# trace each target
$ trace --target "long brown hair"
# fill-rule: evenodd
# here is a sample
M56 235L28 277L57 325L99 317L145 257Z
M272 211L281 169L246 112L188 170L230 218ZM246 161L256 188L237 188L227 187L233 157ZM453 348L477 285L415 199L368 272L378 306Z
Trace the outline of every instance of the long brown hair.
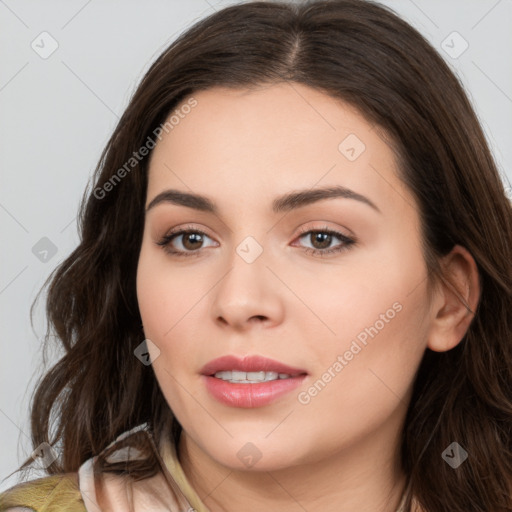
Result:
M351 104L385 133L395 148L400 177L415 196L421 221L424 256L432 283L450 279L443 275L438 260L458 243L468 249L477 263L481 285L481 299L467 334L457 347L441 354L427 349L416 377L402 436L401 459L410 486L405 510L410 510L413 495L427 512L512 511L512 208L475 113L459 81L439 55L418 32L384 6L362 0L330 0L298 3L253 2L230 6L202 20L184 33L155 61L139 85L100 158L92 187L84 194L79 215L80 244L50 277L46 308L48 323L46 345L54 335L65 349L65 355L40 379L31 404L32 441L35 448L44 442L59 446L59 457L47 470L49 474L76 471L86 459L101 452L117 435L146 421L157 438L172 429L176 441L180 432L151 369L134 356L134 351L144 338L136 295L135 278L142 237L149 156L139 160L114 183L113 177L156 132L176 106L195 92L218 86L242 88L285 81L305 84ZM469 458L455 470L442 460L442 452L455 440L468 452ZM139 467L139 478L152 473L154 467ZM54 426L50 421L52 411L56 418Z

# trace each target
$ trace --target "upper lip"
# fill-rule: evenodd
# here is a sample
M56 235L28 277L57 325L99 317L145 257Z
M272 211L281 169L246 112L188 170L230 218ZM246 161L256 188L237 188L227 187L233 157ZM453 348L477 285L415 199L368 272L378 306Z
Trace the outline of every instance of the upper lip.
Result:
M292 367L283 363L258 355L246 356L242 358L232 355L226 355L210 361L201 369L201 374L210 376L220 371L227 371L232 370L250 372L256 372L260 371L281 373L295 376L308 373L305 370Z

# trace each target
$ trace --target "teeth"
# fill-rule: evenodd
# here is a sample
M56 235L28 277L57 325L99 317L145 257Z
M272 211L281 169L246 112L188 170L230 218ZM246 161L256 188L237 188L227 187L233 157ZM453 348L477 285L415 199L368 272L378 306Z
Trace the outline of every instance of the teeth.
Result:
M231 380L232 376L232 372L230 371L220 371L215 374L215 377L224 380Z
M236 381L246 380L247 376L246 377L246 372L236 371L231 371L232 375L231 380Z
M266 372L261 371L259 372L247 372L246 375L246 379L250 381L262 381L266 380L266 376ZM272 374L272 379L267 379L268 380L273 380L277 377L273 375L276 373L275 372L268 372L268 375ZM239 372L242 373L244 372Z
M258 383L282 379L291 378L291 375L283 373L258 371L260 372L246 372L233 370L231 371L220 371L215 373L215 377L232 383Z

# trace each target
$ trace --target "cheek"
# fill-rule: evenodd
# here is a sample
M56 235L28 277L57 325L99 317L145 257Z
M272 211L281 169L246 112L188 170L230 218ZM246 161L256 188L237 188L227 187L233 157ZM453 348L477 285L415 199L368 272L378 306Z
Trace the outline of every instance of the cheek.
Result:
M174 327L198 299L201 293L201 280L190 281L190 277L186 272L180 271L180 265L171 265L162 248L155 249L146 245L150 242L144 242L139 259L137 273L137 297L139 308L142 318L146 335L151 335L161 342L173 332Z
M413 329L421 324L426 313L424 289L426 269L420 251L413 247L403 247L390 243L381 247L379 251L361 251L347 258L338 266L319 267L315 275L303 272L293 287L299 297L304 297L303 303L311 311L304 315L304 307L300 316L295 319L304 326L309 325L311 332L305 338L311 340L313 349L318 338L322 339L323 351L317 351L323 363L327 363L325 348L330 347L331 358L333 352L342 353L350 348L352 341L358 339L363 347L366 340L368 347L371 342L397 346L402 338L412 339L418 335Z
M205 343L205 332L204 328L207 317L205 297L211 287L206 279L196 274L192 277L180 264L172 264L166 256L150 247L143 247L139 260L137 275L137 296L145 337L153 342L160 351L158 358L154 361L153 368L162 389L168 390L170 395L176 395L176 382L171 376L175 376L181 380L181 376L197 366L196 358L201 345Z
M137 273L137 296L139 308L144 328L144 336L153 342L159 349L158 357L153 357L152 368L161 389L168 403L174 411L181 411L184 406L180 397L182 392L179 383L183 380L180 373L192 366L190 359L193 352L190 341L197 337L188 332L187 338L182 337L185 326L189 329L197 319L191 321L195 315L199 314L193 306L198 300L198 291L196 286L192 286L184 280L183 273L172 268L158 252L143 247L140 255Z
M370 429L377 426L396 409L406 405L408 401L408 395L426 346L426 332L420 328L425 310L419 302L408 297L395 302L391 308L375 308L369 313L366 309L367 321L358 320L361 326L344 335L338 343L330 343L324 353L329 353L328 357L323 357L309 388L305 389L306 394L301 397L301 401L309 410L311 417L315 417L323 411L330 410L337 420L333 422L333 430L337 424L345 424L349 431L355 431L363 425Z
M308 341L314 375L300 402L319 413L328 406L347 419L352 417L350 411L376 418L405 399L425 349L428 330L428 309L425 277L426 271L421 252L412 249L400 252L395 249L380 252L378 261L371 265L364 261L340 279L332 281L318 294L312 297L310 304L312 310L322 312L322 320L333 332L324 331L323 336L313 335L313 331L304 337Z
M296 398L298 410L294 419L304 421L303 429L314 431L319 418L329 418L323 423L322 440L316 442L316 451L329 453L333 443L339 446L346 442L351 444L373 432L383 432L387 425L393 425L400 415L405 414L416 372L424 351L424 342L415 327L419 318L418 311L413 302L400 301L400 307L391 308L393 313L385 309L375 308L376 313L383 312L388 323L367 310L368 321L358 320L364 327L353 330L351 335L342 333L338 342L323 347L321 352L317 350L313 356L320 357L315 366L315 372Z

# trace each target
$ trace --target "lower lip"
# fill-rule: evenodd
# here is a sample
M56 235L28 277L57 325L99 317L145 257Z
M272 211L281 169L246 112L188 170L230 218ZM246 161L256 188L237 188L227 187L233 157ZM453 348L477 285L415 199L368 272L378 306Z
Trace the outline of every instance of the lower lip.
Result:
M226 381L210 376L203 376L207 390L220 402L230 406L242 408L254 408L264 406L273 402L285 394L300 386L306 375L300 375L300 376L253 384L237 384Z

